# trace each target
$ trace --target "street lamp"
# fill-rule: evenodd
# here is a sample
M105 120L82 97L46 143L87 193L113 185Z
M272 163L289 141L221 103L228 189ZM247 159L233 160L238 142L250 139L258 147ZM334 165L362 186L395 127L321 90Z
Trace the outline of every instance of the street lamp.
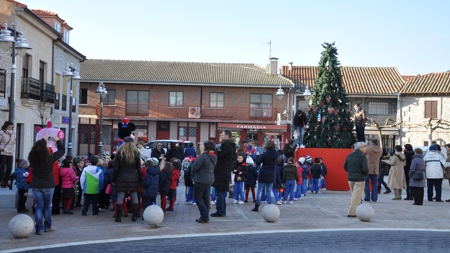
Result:
M76 106L76 102L72 95L73 93L73 84L77 85L80 80L81 79L78 71L74 68L72 62L69 66L69 62L66 68L63 73L64 82L66 83L70 81L70 88L69 119L68 140L68 145L67 147L69 156L73 156L72 151L73 146L72 141L72 106Z
M5 52L10 49L12 42L12 47L11 54L12 58L11 73L10 98L9 96L9 121L14 123L15 115L15 85L16 63L16 55L19 55L20 57L24 57L28 49L32 49L31 48L23 36L23 31L17 32L16 29L16 24L12 23L11 32L8 28L8 24L5 20L5 29L1 30L0 39L1 46Z
M310 91L309 90L307 86L303 94L305 100L308 102L311 95Z
M103 151L102 149L103 145L102 138L102 130L103 112L103 98L105 98L108 93L105 86L103 82L100 82L98 87L95 92L99 94L100 100L100 123L99 138L99 142L98 147L99 147L98 151L99 155L102 155Z
M279 86L278 92L277 90L276 94L279 100L282 100L283 99L284 93L282 89L281 88L281 83Z

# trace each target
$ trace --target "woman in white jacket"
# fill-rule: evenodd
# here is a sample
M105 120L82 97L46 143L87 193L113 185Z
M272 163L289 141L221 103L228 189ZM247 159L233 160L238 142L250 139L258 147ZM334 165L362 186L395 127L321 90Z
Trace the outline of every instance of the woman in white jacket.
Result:
M433 201L433 186L436 192L436 202L443 202L441 198L442 192L442 180L444 175L443 172L443 167L446 162L443 156L438 153L438 148L436 145L432 145L429 149L424 158L426 166L427 191L428 201Z
M8 182L6 178L10 176L11 174L13 163L13 156L15 151L16 137L15 133L13 131L13 123L10 121L5 121L1 128L0 135L0 169L1 187L4 188L8 186Z

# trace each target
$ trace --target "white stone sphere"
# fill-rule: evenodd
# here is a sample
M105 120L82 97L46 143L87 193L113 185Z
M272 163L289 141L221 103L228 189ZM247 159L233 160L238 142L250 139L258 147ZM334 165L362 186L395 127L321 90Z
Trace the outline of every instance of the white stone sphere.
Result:
M162 209L159 206L155 205L149 205L145 210L143 214L144 220L147 224L156 226L158 225L163 221L164 217L164 213Z
M18 214L11 219L8 225L8 229L12 236L16 237L17 238L22 238L27 237L30 235L34 228L34 223L33 219L29 216L24 214Z
M277 205L273 204L268 204L270 205L266 205L262 210L262 215L264 219L268 222L274 222L278 220L280 216L280 210Z
M356 212L357 217L362 221L367 222L371 220L374 216L374 210L371 205L367 204L368 203L363 203L357 207Z

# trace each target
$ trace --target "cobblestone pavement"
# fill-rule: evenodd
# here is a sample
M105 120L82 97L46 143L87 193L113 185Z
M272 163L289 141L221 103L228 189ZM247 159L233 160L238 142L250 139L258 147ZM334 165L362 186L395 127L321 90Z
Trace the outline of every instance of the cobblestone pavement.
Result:
M377 203L369 203L374 209L375 215L370 222L363 222L356 218L347 218L347 211L350 201L350 193L346 191L324 191L320 194L308 194L292 204L280 205L281 217L274 223L264 222L261 212L251 212L254 204L248 203L242 205L232 204L232 199L227 199L227 217L219 218L211 218L210 222L203 224L195 222L199 215L197 206L185 204L184 187L179 187L177 199L174 212L166 212L164 219L159 228L152 228L143 221L131 222L131 215L120 223L113 222L113 212L105 210L97 216L92 216L90 212L85 216L81 216L81 208L74 209L74 215L53 215L54 231L39 236L32 234L27 238L17 239L11 236L7 228L10 219L18 213L12 208L0 208L0 250L21 251L29 247L48 247L53 244L59 247L67 246L71 243L79 244L76 248L80 252L94 241L103 241L114 247L116 252L130 251L135 252L134 248L122 247L117 245L127 244L132 239L157 238L176 242L181 252L198 251L205 252L212 251L215 244L228 246L220 250L224 252L266 252L273 249L280 249L284 252L298 252L311 243L325 247L333 246L326 252L336 252L339 247L344 251L352 251L351 247L339 242L355 243L361 247L359 251L375 252L370 248L395 245L399 244L396 252L409 251L408 245L416 247L425 247L435 253L443 248L450 252L448 246L450 226L450 202L431 202L425 201L423 206L414 206L411 201L402 200L398 201L391 200L393 194L381 194ZM152 247L144 251L157 249L164 253L165 248L160 248L161 240L147 240L138 243L137 252L143 247ZM358 236L372 233L363 230L372 230L378 243L367 243ZM450 189L446 181L443 185L443 199L450 199ZM245 240L241 248L233 241L239 238ZM262 235L277 238L276 243L272 240L262 240ZM91 252L105 252L101 244L99 249L93 248ZM309 238L305 244L301 243L301 248L296 244L292 245L295 241L301 242ZM241 233L246 236L231 236L235 233ZM249 243L257 242L253 250ZM185 237L199 235L203 238ZM204 246L197 243L205 240ZM60 248L66 252L71 252L66 248ZM256 236L254 240L244 239ZM421 231L415 236L415 230ZM419 248L418 253L426 248ZM171 247L166 250L174 252ZM253 233L264 233L257 236ZM215 211L213 204L211 212ZM328 243L329 238L334 243ZM34 219L30 211L29 215ZM332 238L342 238L337 240Z

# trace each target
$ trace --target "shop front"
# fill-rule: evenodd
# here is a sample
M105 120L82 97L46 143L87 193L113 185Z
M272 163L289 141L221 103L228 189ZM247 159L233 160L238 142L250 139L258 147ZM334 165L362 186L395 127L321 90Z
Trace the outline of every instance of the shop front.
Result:
M259 124L253 124L231 123L219 123L218 126L216 136L217 136L215 142L220 142L219 137L221 132L225 130L230 130L237 139L237 143L241 143L242 140L251 139L257 141L257 145L261 146L267 140L272 139L276 143L278 148L283 148L284 144L291 139L290 134L290 125L281 125Z

